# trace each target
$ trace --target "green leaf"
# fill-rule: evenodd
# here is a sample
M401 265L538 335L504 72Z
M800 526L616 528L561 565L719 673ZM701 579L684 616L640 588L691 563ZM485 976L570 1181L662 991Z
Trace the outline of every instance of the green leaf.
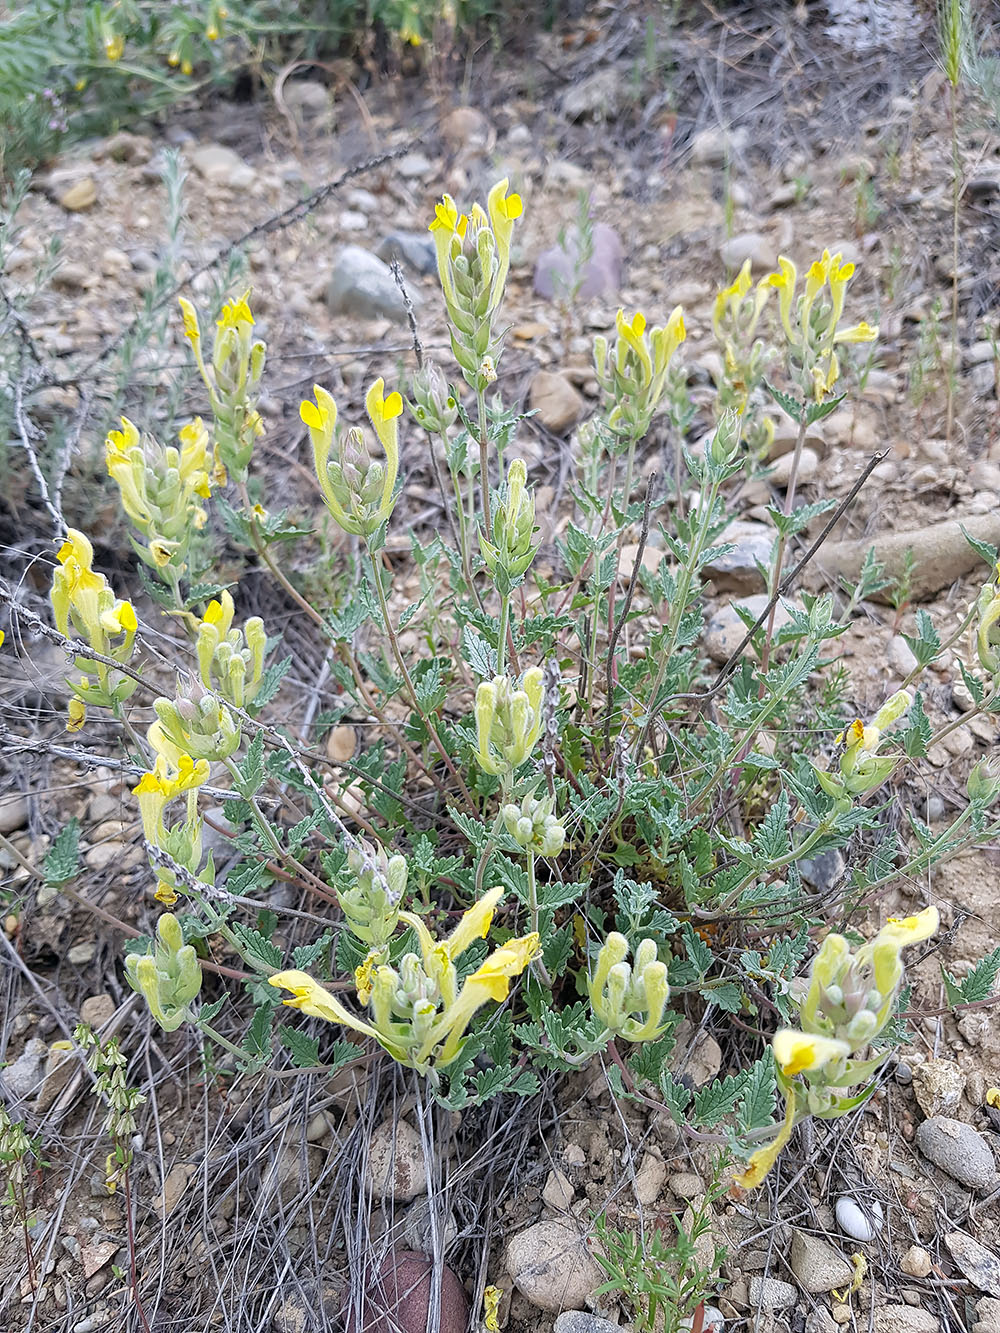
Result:
M58 886L76 877L79 863L79 823L74 816L56 836L49 851L43 860L43 870L46 884L53 886Z
M252 966L262 971L279 970L283 962L281 950L259 931L235 921L231 927L244 951L246 960Z
M968 543L991 568L991 572L995 571L998 561L998 549L988 542L975 538L964 526L960 524L963 535Z
M284 678L290 669L293 660L290 655L268 666L262 674L257 693L247 710L252 716L257 716L266 704L270 703L277 694Z
M953 1005L960 1003L974 1003L992 998L1000 968L1000 948L997 948L974 966L963 980L959 981L941 967L949 1003Z
M921 758L926 756L932 737L931 724L923 709L921 692L917 692L907 714L908 725L901 737L906 754L911 757Z
M837 409L846 397L846 393L820 403L809 403L806 413L806 424L810 425L822 420Z
M255 1010L253 1018L245 1035L242 1047L248 1054L256 1059L264 1058L271 1052L271 1030L274 1013L273 1007L267 1006L261 1006Z
M789 799L787 791L782 790L777 800L772 804L765 817L755 831L753 837L754 851L764 864L772 863L788 855L791 850L788 830L789 810Z
M930 617L925 610L919 609L916 613L917 634L913 636L904 634L903 638L917 659L919 666L925 666L931 663L941 650L941 642Z
M769 1049L764 1055L760 1057L745 1075L745 1085L739 1101L738 1118L741 1131L766 1127L773 1122L776 1103L776 1086L774 1057Z
M462 636L463 656L470 668L483 680L491 678L496 674L497 662L497 654L468 623L463 630Z
M721 1081L716 1079L708 1086L696 1092L692 1109L694 1118L698 1125L710 1129L731 1112L744 1089L745 1075L727 1077Z
M248 800L254 796L263 784L265 776L264 755L264 732L258 731L251 741L242 764L238 767L239 777L234 779L241 795Z
M289 1051L293 1065L299 1068L305 1068L319 1065L319 1040L309 1036L297 1028L283 1027L279 1034L281 1042Z
M765 378L763 382L765 388L774 400L790 418L798 424L807 410L806 404L800 402L790 394L778 389Z

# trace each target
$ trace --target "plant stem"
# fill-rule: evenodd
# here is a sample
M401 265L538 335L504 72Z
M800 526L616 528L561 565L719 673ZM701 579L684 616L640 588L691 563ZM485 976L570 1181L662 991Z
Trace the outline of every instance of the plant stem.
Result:
M498 652L497 675L501 677L504 673L507 643L509 612L510 594L500 597L500 608L498 642Z
M440 753L444 762L469 808L475 810L476 806L464 780L457 770L448 752L441 741L433 722L420 705L411 677L400 649L397 636L393 626L378 564L366 538L366 545L383 620L393 656L401 675L413 710L421 719L432 741Z
M954 402L956 351L958 332L958 273L959 251L959 214L961 178L957 126L957 87L949 78L949 102L951 129L953 178L952 219L952 262L953 266L952 281L951 338L947 386L946 429L946 441L950 445L952 438L954 422Z
M529 919L531 933L538 933L539 919L539 912L535 866L536 855L533 849L528 848L527 855L528 893ZM551 989L552 982L540 954L532 962L531 966L542 983Z
M492 515L491 517L488 459L488 425L484 391L477 388L477 410L479 427L480 477L485 534L487 539L492 543Z
M805 412L800 417L792 462L789 475L783 512L786 517L791 514L794 503L798 471L807 427ZM767 622L761 656L760 680L760 691L765 690L764 679L768 669L777 605L776 600L771 607ZM769 598L773 598L774 594L780 583L787 542L786 535L782 531L779 535L768 591Z
M635 754L638 762L644 752L654 723L654 707L675 648L690 590L709 531L721 483L719 479L713 479L706 499L703 483L699 504L699 526L695 541L690 550L688 559L680 572L676 595L670 614L670 630L667 643L659 652L660 661L649 697L649 712Z

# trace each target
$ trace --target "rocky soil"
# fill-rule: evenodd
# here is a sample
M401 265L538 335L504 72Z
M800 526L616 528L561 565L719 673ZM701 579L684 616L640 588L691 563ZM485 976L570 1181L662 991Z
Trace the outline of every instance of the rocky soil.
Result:
M783 253L805 263L826 247L858 262L848 313L880 323L878 350L844 406L810 434L799 480L805 497L845 496L875 451L886 455L808 574L813 587L838 585L872 543L893 574L914 553L907 604L868 604L839 644L858 715L876 707L910 670L915 609L931 608L942 637L958 624L985 571L959 527L1000 545L997 307L1000 296L1000 127L964 109L956 430L943 430L951 284L950 144L940 75L901 54L895 30L854 48L790 11L752 29L734 18L730 36L741 56L717 104L690 73L643 70L640 13L610 6L593 19L537 38L531 62L492 62L469 98L413 80L352 94L342 81L310 76L285 83L281 103L219 104L84 146L35 177L3 281L29 286L56 236L60 260L31 307L30 338L66 382L41 392L41 419L58 422L88 401L63 498L67 517L95 535L109 563L129 561L113 495L99 483L109 384L84 369L129 324L167 263L203 304L215 298L219 268L199 270L247 230L245 282L269 352L263 501L321 521L297 404L315 381L330 387L347 419L360 415L364 384L413 358L405 302L387 262L397 256L424 350L449 365L426 222L443 190L468 203L505 174L526 200L508 291L510 328L499 387L505 399L535 409L518 441L537 483L544 565L561 524L576 427L596 406L592 336L612 328L619 304L658 320L683 303L689 335L683 353L704 433L716 355L709 319L714 291L747 256L761 274ZM593 1217L669 1230L707 1191L712 1164L655 1111L610 1101L601 1068L550 1086L532 1120L515 1107L433 1117L410 1086L376 1107L363 1070L344 1071L329 1085L232 1087L224 1068L202 1070L179 1036L149 1043L144 1077L152 1093L137 1142L137 1229L143 1271L160 1273L161 1327L304 1330L349 1322L343 1287L373 1282L407 1328L424 1328L430 1253L444 1261L442 1329L465 1328L465 1302L479 1318L486 1282L501 1289L499 1325L515 1332L613 1333L629 1313L593 1291L605 1277L594 1257ZM880 906L889 915L935 901L944 920L941 945L913 968L914 1037L867 1106L798 1140L759 1196L718 1201L713 1230L728 1251L711 1316L727 1329L911 1333L1000 1331L1000 1115L986 1097L1000 1082L1000 1033L992 1007L946 1012L939 962L959 976L996 945L1000 924L995 848L954 859L922 883L898 883ZM3 889L26 906L7 920L1 1096L44 1135L31 1227L44 1291L7 1287L24 1260L17 1226L0 1218L0 1323L80 1333L123 1327L124 1204L104 1188L99 1112L84 1094L87 1075L61 1045L79 1018L127 1038L146 1023L121 980L114 933L8 859ZM71 813L81 819L86 898L138 930L147 924L145 859L122 773L9 750L3 761L0 829L33 861ZM744 633L732 603L758 606L766 503L783 497L791 441L778 432L771 473L744 485L732 505L734 553L716 568L704 645L722 663ZM4 488L5 570L39 609L52 547L27 471L11 451ZM62 661L27 641L6 664L4 722L17 733L57 735ZM934 780L897 798L934 827L963 804L967 767L996 744L996 725L977 719L929 756ZM186 354L173 313L134 353L126 408L151 429L171 413ZM407 518L390 542L405 575L408 531L438 519L434 480L415 430L404 443ZM572 303L555 298L582 192L598 225L584 282ZM687 1021L675 1068L700 1086L728 1067L714 1032ZM360 172L294 225L264 231L268 221L358 161L400 148L396 161ZM971 705L951 656L936 665L926 703L933 723L960 716ZM321 659L289 604L269 611L300 655L289 688L313 689ZM174 148L187 171L185 224L173 245L165 235L164 151ZM789 76L781 100L749 110L763 50ZM855 65L853 133L828 111L838 77ZM379 1266L390 1246L407 1256L409 1305ZM817 886L834 886L846 870L838 853L811 868ZM653 431L642 466L668 472L665 437ZM329 738L331 760L348 759L358 739L339 726ZM714 28L689 63L717 74ZM789 49L803 58L797 81L789 74Z

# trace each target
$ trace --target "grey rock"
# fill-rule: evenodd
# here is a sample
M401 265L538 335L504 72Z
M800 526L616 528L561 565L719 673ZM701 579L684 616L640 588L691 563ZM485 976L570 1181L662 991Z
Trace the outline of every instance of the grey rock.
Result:
M233 189L248 189L256 180L256 172L232 150L219 144L208 144L195 149L191 155L191 166L207 182L224 186Z
M805 445L800 452L797 471L797 484L809 483L816 475L819 467L819 455L811 448ZM772 485L786 489L790 481L794 452L788 452L777 458L770 470L767 479Z
M8 1096L18 1099L27 1099L34 1096L41 1083L48 1054L48 1044L39 1038L29 1038L22 1052L13 1063L0 1072L0 1086Z
M573 1222L561 1220L537 1222L508 1241L505 1256L506 1270L523 1296L539 1309L558 1314L565 1310L580 1310L596 1287L604 1281L605 1274L594 1258L585 1235Z
M796 1287L790 1283L775 1278L755 1276L749 1280L749 1297L751 1308L755 1311L769 1311L786 1309L795 1305L798 1299L798 1292Z
M818 1306L807 1315L805 1327L805 1333L838 1333L839 1326L828 1311Z
M918 666L916 657L902 635L894 635L889 642L887 650L887 661L894 673L901 677L905 677Z
M983 168L970 177L965 186L965 191L973 200L985 201L1000 193L1000 168Z
M996 1169L994 1157L987 1141L970 1125L938 1114L920 1124L916 1134L917 1146L926 1157L948 1175L970 1188L981 1189L989 1187L995 1181Z
M808 1293L826 1292L849 1285L853 1276L853 1266L847 1258L824 1239L795 1229L792 1234L789 1264L801 1288Z
M902 1304L894 1304L877 1307L874 1312L872 1325L874 1333L939 1333L940 1323L937 1317L921 1308Z
M759 233L745 233L728 238L719 248L720 257L728 269L739 270L748 258L751 262L752 270L762 272L772 269L776 266L777 258L773 245L765 236Z
M325 293L327 303L332 314L367 319L387 318L403 324L407 317L403 298L390 269L382 260L364 248L351 245L343 248L337 259ZM418 293L410 292L414 305L418 304Z
M575 299L588 301L617 295L622 285L624 251L620 237L615 229L603 223L594 223L591 229L591 255L580 264L580 236L577 228L571 228L562 243L543 252L537 259L534 274L534 291L546 300L563 299L571 295L576 286Z
M0 833L9 834L23 827L27 824L29 812L27 798L21 794L4 794L0 799Z
M376 1198L388 1197L398 1202L408 1202L427 1192L427 1175L420 1135L405 1119L395 1123L386 1120L373 1131L370 1138L365 1173L367 1186Z
M831 575L840 575L856 579L869 550L874 549L876 558L885 566L885 578L898 579L903 572L907 552L912 551L914 562L910 577L912 601L924 601L980 565L980 558L967 542L963 528L978 540L1000 545L1000 513L969 517L963 521L950 520L926 526L922 529L891 533L876 538L825 544L805 574L807 583L826 586ZM886 602L888 593L873 594L873 600Z
M945 1242L954 1260L965 1276L978 1290L996 1298L1000 1298L1000 1256L963 1232L956 1231L945 1235Z
M562 105L563 114L571 121L586 119L602 120L616 116L623 108L626 84L620 71L612 66L601 68L583 79L564 94Z
M408 153L396 163L396 172L405 179L425 179L433 174L435 170L434 164L424 155L420 153Z
M692 164L700 166L722 166L736 154L742 152L745 148L749 137L745 128L730 130L718 126L704 129L695 134L691 141L690 150Z
M719 593L758 593L766 584L758 568L758 562L766 567L770 560L772 546L775 536L774 530L765 524L751 521L739 520L730 524L717 540L717 548L727 544L733 549L715 554L704 567L705 576L712 578Z
M282 89L282 97L287 107L299 112L304 116L313 116L320 115L329 110L331 105L330 88L319 80L305 79L286 80Z
M913 1068L913 1084L916 1100L925 1117L930 1118L952 1112L959 1106L966 1083L966 1076L955 1061L944 1059L931 1059Z
M417 1198L405 1211L403 1222L403 1241L409 1249L427 1255L433 1254L434 1233L446 1249L453 1244L458 1234L458 1225L453 1211L442 1212L437 1204L425 1198ZM432 1208L435 1212L434 1224L432 1228Z
M553 1333L620 1333L620 1325L611 1320L582 1311L571 1310L565 1311L556 1318L554 1325Z
M554 434L563 434L581 419L585 406L583 398L565 376L547 371L538 371L532 380L529 396L529 405L537 414L539 422Z
M378 258L390 264L394 258L421 275L435 272L437 266L436 250L429 232L399 231L391 232L379 244L375 253Z
M719 608L708 621L703 636L704 645L710 658L721 665L727 661L746 635L747 628L736 612L734 605L729 604ZM761 593L737 598L738 604L743 607L756 619L764 610L768 603L767 594ZM780 628L793 619L780 600L775 609L775 628Z
M795 863L803 880L812 887L822 892L827 890L840 881L846 868L845 858L839 849L830 849L812 857L803 858Z

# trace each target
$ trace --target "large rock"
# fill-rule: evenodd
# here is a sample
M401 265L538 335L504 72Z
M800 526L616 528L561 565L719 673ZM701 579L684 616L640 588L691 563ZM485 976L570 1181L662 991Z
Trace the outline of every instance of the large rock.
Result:
M606 1278L593 1256L588 1238L569 1220L540 1221L514 1237L508 1243L505 1256L505 1267L518 1289L536 1308L552 1313L582 1309L588 1297Z
M342 1315L347 1333L426 1333L432 1286L432 1262L423 1255L404 1250L393 1250L383 1260L377 1272L369 1274L362 1292L353 1292L345 1299ZM458 1277L449 1268L442 1268L439 1317L432 1325L440 1333L465 1333L468 1322L468 1297Z
M620 112L626 92L625 84L621 71L612 66L603 66L568 89L563 98L562 107L564 115L570 120L613 118Z
M730 130L720 127L710 127L697 132L691 140L690 149L692 164L700 166L722 166L736 154L742 152L746 147L748 136L746 129L742 128Z
M236 190L246 190L256 182L256 172L231 149L219 144L206 144L196 149L191 155L191 166L207 182Z
M980 1291L995 1298L1000 1298L1000 1256L963 1232L956 1231L945 1235L945 1242L954 1260L966 1278Z
M962 521L950 520L912 531L891 533L879 538L825 543L804 573L805 579L814 586L839 576L856 580L869 549L874 548L876 558L884 565L887 577L897 579L903 574L907 552L912 552L914 562L910 575L910 594L913 601L925 601L955 581L979 567L985 579L988 575L984 562L968 543L962 531L963 527L978 540L1000 546L1000 512L971 516ZM874 595L873 600L888 602L891 588Z
M733 604L726 604L714 612L707 624L703 636L704 645L710 659L723 666L746 636L747 627L737 613ZM735 599L756 619L766 608L769 600L765 592ZM791 621L792 617L780 599L775 608L775 632ZM753 653L748 647L747 652Z
M792 1234L789 1263L799 1285L805 1291L811 1293L827 1292L850 1285L854 1274L853 1266L843 1254L823 1239L795 1229Z
M555 434L564 434L581 418L585 406L583 398L565 376L547 371L538 371L532 380L529 397L529 406L537 412L539 422L548 430Z
M940 1333L940 1322L936 1316L920 1308L902 1304L891 1304L875 1308L873 1315L873 1333Z
M996 1166L992 1150L986 1140L972 1126L939 1114L923 1122L917 1129L916 1140L918 1148L932 1162L952 1178L973 1189L988 1188L996 1179Z
M966 1083L966 1076L955 1061L944 1059L932 1059L914 1067L912 1081L917 1102L926 1118L949 1114L959 1106Z
M763 273L775 268L777 261L777 255L771 242L761 233L744 233L732 237L723 242L719 250L720 256L726 267L738 271L749 258L752 270Z
M537 259L534 274L534 291L546 300L564 300L572 296L583 302L616 297L622 285L624 251L620 237L614 228L602 223L594 223L591 229L591 253L581 264L581 242L578 227L571 228L562 243L543 252Z
M371 1135L366 1166L366 1179L369 1190L378 1198L387 1197L399 1202L408 1202L427 1192L427 1176L420 1135L405 1119L394 1122L386 1120Z
M389 264L395 258L419 274L429 274L434 272L437 266L436 251L433 241L428 231L418 232L398 230L386 236L379 244L375 256Z
M325 293L327 303L332 314L365 319L387 318L395 322L404 323L407 317L404 299L388 265L363 247L350 245L343 248L337 259ZM410 296L415 307L419 302L419 293L410 291Z
M716 541L717 554L713 556L703 568L704 575L712 579L718 592L735 593L756 593L765 587L765 581L757 565L768 566L776 533L769 525L748 520L737 520L729 525ZM732 546L731 550L717 550L723 546Z
M749 1279L749 1296L751 1308L756 1312L787 1309L795 1305L798 1299L798 1293L795 1286L782 1280L770 1277L754 1276Z

